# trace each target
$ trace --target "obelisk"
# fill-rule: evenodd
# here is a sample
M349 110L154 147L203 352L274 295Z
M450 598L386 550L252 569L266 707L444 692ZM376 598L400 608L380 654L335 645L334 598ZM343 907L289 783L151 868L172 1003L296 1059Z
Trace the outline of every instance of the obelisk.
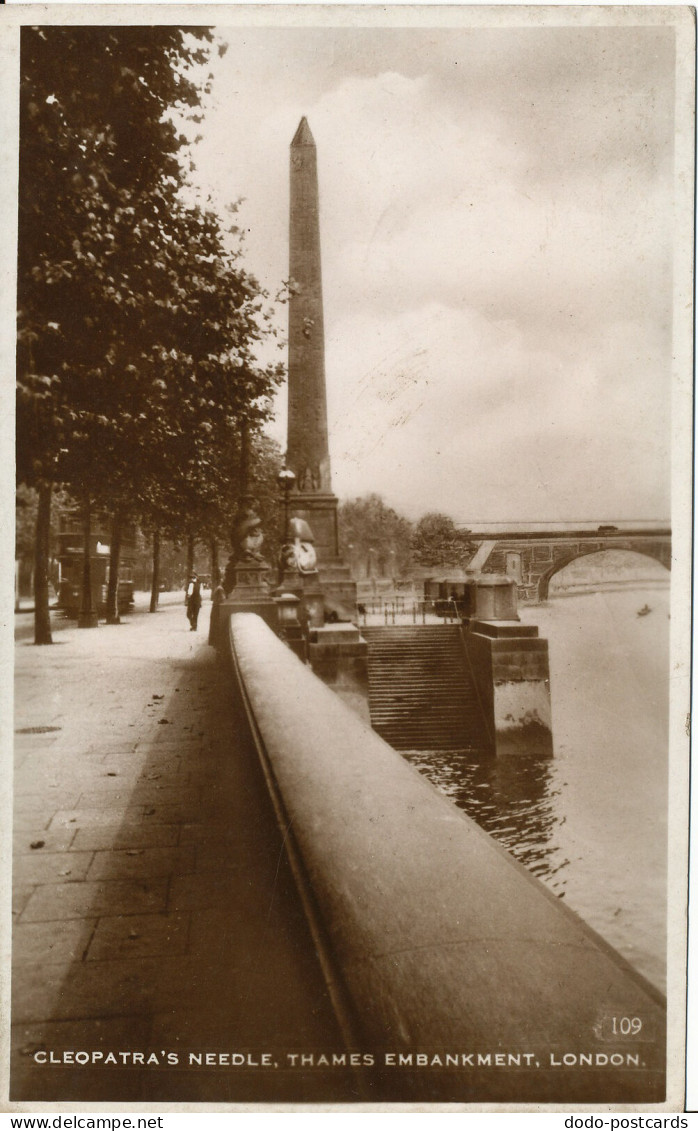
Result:
M289 252L289 269L291 292L289 307L289 386L288 457L289 465L296 475L298 491L315 495L319 492L331 495L325 380L323 310L316 147L307 120L303 117L291 144Z
M289 277L290 281L289 324L287 465L297 477L289 500L294 514L306 520L314 535L321 583L329 605L345 611L355 603L355 586L339 554L337 511L338 500L332 492L327 417L318 180L316 146L307 121L303 116L292 141L290 151Z

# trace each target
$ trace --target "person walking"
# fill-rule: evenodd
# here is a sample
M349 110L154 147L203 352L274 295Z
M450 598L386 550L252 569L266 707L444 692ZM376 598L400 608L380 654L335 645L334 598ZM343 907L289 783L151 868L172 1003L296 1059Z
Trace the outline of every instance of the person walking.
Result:
M197 631L198 617L202 602L201 593L201 584L196 574L193 572L187 585L186 596L186 603L187 617L190 623L190 631Z

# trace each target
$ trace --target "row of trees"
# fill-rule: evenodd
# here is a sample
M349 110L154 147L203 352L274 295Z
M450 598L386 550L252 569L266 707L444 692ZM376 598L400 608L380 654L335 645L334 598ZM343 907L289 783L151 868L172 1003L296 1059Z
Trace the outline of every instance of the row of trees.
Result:
M126 520L139 522L157 548L160 538L214 540L226 529L241 491L257 478L265 494L279 457L260 432L283 368L257 362L260 345L273 331L265 294L241 263L234 225L225 230L218 216L187 192L186 162L192 131L201 119L202 88L192 80L207 64L214 44L207 30L160 27L48 27L22 29L21 56L18 318L17 469L19 482L38 492L35 552L35 642L51 643L47 573L52 493L60 485L82 509L86 546L95 510L112 515L109 619L118 619L116 590L121 529ZM89 556L86 552L83 588L90 593Z
M476 549L469 532L458 529L450 517L437 512L428 512L414 524L388 506L378 494L371 494L342 503L339 509L339 522L342 551L347 559L351 556L367 561L371 551L383 565L391 561L396 577L410 577L416 567L440 569L465 567Z

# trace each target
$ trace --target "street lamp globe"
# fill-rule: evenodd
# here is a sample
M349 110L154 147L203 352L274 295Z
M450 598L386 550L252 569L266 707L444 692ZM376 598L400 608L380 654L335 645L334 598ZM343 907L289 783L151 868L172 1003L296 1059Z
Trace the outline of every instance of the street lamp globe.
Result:
M284 466L277 476L277 481L285 493L289 492L295 483L296 477L292 470Z

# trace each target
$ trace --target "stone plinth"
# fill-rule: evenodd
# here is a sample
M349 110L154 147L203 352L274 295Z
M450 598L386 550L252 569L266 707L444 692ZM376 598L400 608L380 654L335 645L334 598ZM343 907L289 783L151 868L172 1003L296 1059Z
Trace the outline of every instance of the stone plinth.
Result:
M278 626L278 611L277 606L270 593L267 582L270 571L268 565L263 562L241 562L233 565L232 572L234 583L226 598L213 606L211 615L216 617L215 629L212 634L217 647L227 648L229 619L232 614L238 612L249 612L258 614L276 633Z
M252 563L242 562L234 565L232 572L234 584L228 593L228 598L234 597L239 602L248 599L255 599L269 596L268 578L270 574L269 566L265 563Z
M515 579L499 574L477 576L468 584L469 604L468 630L462 634L489 732L494 736L495 751L499 755L516 751L551 756L553 751L548 650L548 641L539 638L537 626L522 624L517 613L517 588Z
M518 620L512 620L490 621L473 618L470 621L470 629L489 637L498 638L512 637L521 638L538 637L538 627L533 625L525 624Z
M361 642L360 630L352 624L335 623L326 625L322 628L311 630L310 637L311 642L326 645L347 645Z
M276 590L277 597L289 593L294 595L300 600L299 618L311 626L316 627L322 626L324 622L324 596L317 570L311 573L302 574L297 571L286 570Z
M331 566L327 568L320 568L320 582L324 596L326 612L337 616L340 620L349 621L355 620L357 616L357 601L356 584L349 575L349 568L342 566L336 569Z
M517 605L517 587L514 579L500 574L481 575L468 584L469 598L469 615L482 620L518 622Z
M231 614L239 612L257 613L276 633L278 626L278 611L275 601L270 597L246 598L238 599L234 592L218 605L218 639L224 642L227 638L227 627Z
M497 755L515 752L552 756L553 750L548 645L548 641L538 637L538 627L509 621L470 620L469 630L462 634L490 733L494 736Z
M359 691L366 696L368 692L367 659L368 645L362 637L358 628L352 624L335 623L310 630L310 640L308 650L308 657L314 672L327 683L334 686L340 685L345 689Z

